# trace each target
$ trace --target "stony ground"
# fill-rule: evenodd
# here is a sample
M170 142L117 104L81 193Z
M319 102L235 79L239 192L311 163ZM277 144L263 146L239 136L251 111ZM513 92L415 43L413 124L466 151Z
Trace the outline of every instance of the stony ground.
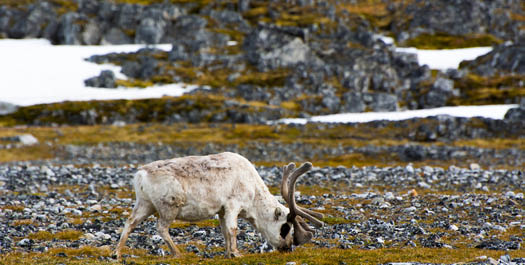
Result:
M409 165L405 167L381 168L373 167L353 168L337 167L315 168L300 180L297 199L300 204L325 213L327 225L318 231L312 244L306 245L307 249L342 249L423 248L502 250L509 251L521 249L525 235L524 171L482 170L473 165L472 169L452 167L445 169L434 167L415 168ZM133 205L133 194L130 184L135 167L103 167L99 166L81 167L70 165L34 165L29 162L0 166L0 253L53 253L56 257L80 260L90 258L89 253L71 253L55 249L82 249L87 246L100 248L106 254L99 257L99 261L112 261L109 251L119 239L119 233ZM174 223L169 231L176 243L181 245L184 253L193 253L204 260L223 255L223 239L216 220L194 223ZM156 232L154 217L150 217L132 233L128 242L130 249L152 256L167 255L167 249ZM239 247L243 253L262 253L273 250L256 231L244 221L240 221ZM279 195L280 167L258 167L258 171L274 194ZM502 256L500 261L525 262L517 257ZM489 264L488 257L481 257L476 264ZM127 259L139 258L138 252L129 252Z

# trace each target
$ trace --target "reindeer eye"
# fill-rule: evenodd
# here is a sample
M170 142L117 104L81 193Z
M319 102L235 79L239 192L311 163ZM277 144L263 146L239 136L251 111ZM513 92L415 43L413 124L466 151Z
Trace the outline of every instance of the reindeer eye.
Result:
M282 225L280 234L283 239L286 238L286 237L290 231L291 228L289 224L287 223L286 223Z

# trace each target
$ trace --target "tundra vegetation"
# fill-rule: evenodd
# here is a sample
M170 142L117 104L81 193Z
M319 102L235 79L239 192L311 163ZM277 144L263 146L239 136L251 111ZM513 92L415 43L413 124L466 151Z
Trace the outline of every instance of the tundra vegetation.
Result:
M177 98L67 102L23 107L0 117L0 264L117 264L110 256L133 206L132 175L139 166L159 159L233 151L247 157L255 166L273 195L279 195L282 165L310 161L315 167L298 184L297 202L324 214L325 227L316 232L312 241L288 253L272 252L249 224L240 220L239 249L244 257L227 260L218 219L171 223L170 232L183 255L178 258L161 255L169 250L157 236L154 217L150 217L131 234L121 262L140 264L178 263L185 264L281 264L291 261L301 264L379 264L393 262L452 263L463 262L477 264L505 256L524 258L525 222L524 177L525 159L525 101L502 119L435 117L394 122L378 121L368 123L287 125L267 123L282 118L345 112L386 111L460 105L519 103L524 96L525 66L518 55L524 54L522 35L525 25L525 1L461 1L452 6L446 1L359 0L355 1L256 1L118 0L110 1L80 0L0 0L0 38L43 37L57 44L173 43L173 50L166 52L151 47L132 53L90 56L89 62L118 64L129 79L112 81L119 86L149 87L153 84L184 82L200 85L201 89ZM413 55L396 53L374 34L393 37L395 45L432 49L494 45L494 51L475 60L462 62L458 70L439 71L418 65ZM31 134L39 143L23 144L16 136Z

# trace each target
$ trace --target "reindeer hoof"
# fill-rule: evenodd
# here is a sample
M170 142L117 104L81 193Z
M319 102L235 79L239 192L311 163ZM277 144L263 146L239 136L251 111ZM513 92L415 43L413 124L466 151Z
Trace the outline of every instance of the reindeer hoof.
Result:
M115 251L111 254L111 258L119 260L121 259L121 253L116 251Z

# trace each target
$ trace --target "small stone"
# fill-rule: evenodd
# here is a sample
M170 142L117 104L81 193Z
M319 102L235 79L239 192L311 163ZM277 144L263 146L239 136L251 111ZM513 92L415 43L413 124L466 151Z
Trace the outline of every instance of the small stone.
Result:
M413 206L403 209L403 212L407 213L411 213L416 211L417 209L416 207Z
M84 238L88 240L94 240L96 238L95 235L94 235L91 233L86 233L83 235L83 239Z
M160 235L153 235L151 238L151 239L154 243L158 243L162 242L163 239L162 238Z
M430 185L425 182L421 181L423 182L419 182L418 185L420 188L426 189L430 189L431 187Z
M296 262L287 262L286 265L296 265Z
M505 193L505 197L510 198L514 198L516 196L514 192L513 191L509 191Z
M95 237L100 240L107 240L111 239L111 236L102 232L98 231L100 232L96 232L95 235Z
M24 247L28 247L32 245L33 241L29 239L25 238L21 240L17 243L17 246Z
M458 231L460 229L455 225L453 224L449 226L449 229L454 231Z
M394 194L391 192L386 192L384 196L384 199L387 200L394 200L395 198Z
M510 263L511 260L510 255L506 254L507 255L502 255L500 258L500 262L504 264L506 264Z
M481 170L481 168L479 164L475 163L471 163L469 166L470 170L477 171Z
M102 206L98 204L94 205L90 207L89 206L89 211L94 212L101 212L102 210Z
M418 196L418 192L414 189L410 190L407 194L408 195L414 197Z

